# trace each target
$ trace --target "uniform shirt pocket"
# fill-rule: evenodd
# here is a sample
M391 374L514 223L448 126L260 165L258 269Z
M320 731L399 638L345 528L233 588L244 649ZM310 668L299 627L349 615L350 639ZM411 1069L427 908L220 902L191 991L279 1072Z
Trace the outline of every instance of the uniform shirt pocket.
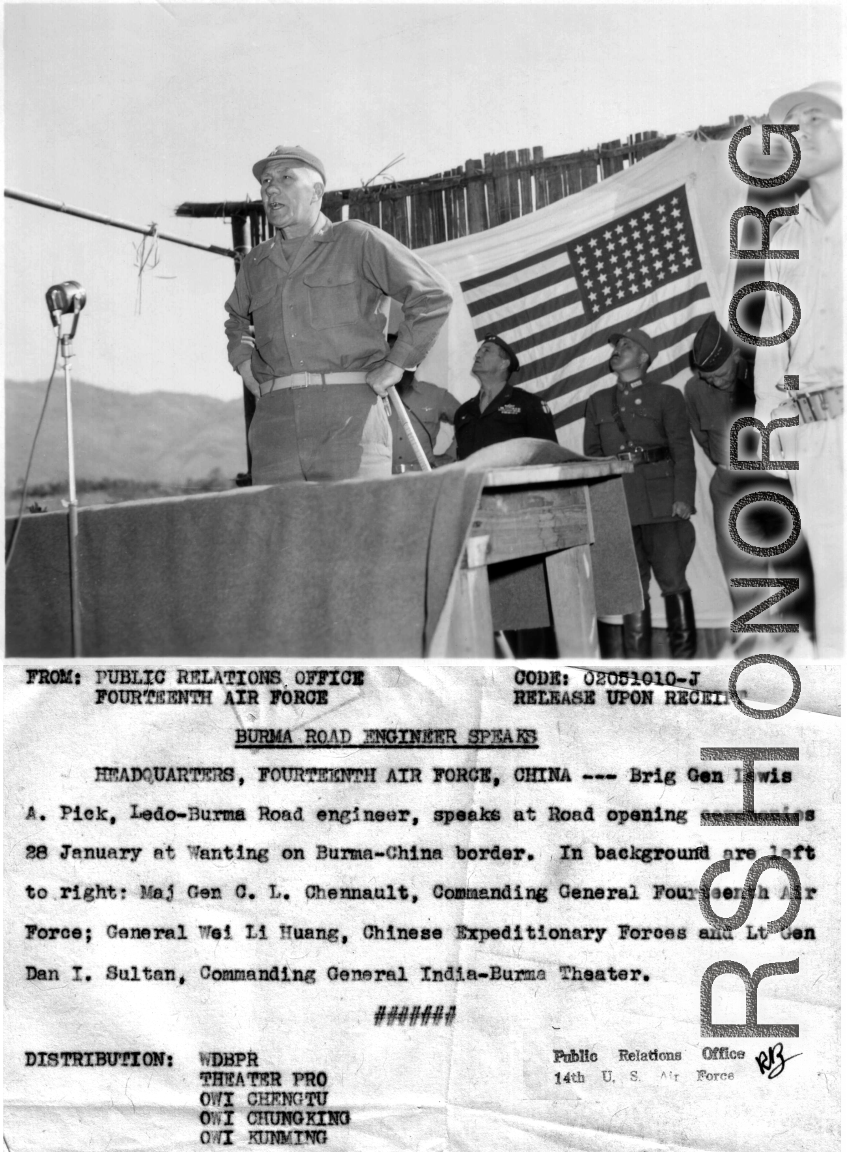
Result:
M497 423L517 435L519 429L523 428L526 418L523 412L513 413L514 412L504 413L497 411L495 414Z
M613 455L621 451L628 450L628 434L622 432L614 418L610 413L596 418L596 424L602 447L607 454Z
M313 273L303 278L308 290L311 326L316 329L324 329L355 322L359 319L360 313L356 278L351 272L344 272L340 274Z

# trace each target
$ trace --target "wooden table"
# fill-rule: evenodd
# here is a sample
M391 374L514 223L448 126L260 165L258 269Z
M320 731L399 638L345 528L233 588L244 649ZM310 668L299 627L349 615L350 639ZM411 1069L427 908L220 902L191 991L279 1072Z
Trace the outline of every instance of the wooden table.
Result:
M612 459L497 469L488 471L462 558L457 568L428 655L439 658L491 658L494 654L494 635L497 622L492 618L489 566L533 556L543 557L549 604L560 657L598 657L599 651L592 550L595 540L595 525L592 510L592 485L633 471L633 464ZM618 518L615 530L620 536L620 565L629 566L631 579L637 577L629 523Z

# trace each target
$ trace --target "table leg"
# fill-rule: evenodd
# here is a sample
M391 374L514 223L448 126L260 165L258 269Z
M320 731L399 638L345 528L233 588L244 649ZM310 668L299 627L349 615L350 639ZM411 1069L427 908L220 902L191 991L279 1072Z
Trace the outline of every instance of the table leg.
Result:
M428 655L433 658L494 658L494 632L492 620L488 574L485 559L489 537L470 537L467 545L465 557L454 573L444 608L429 648Z
M591 559L591 546L586 544L549 554L544 558L554 627L560 657L596 658L600 656Z

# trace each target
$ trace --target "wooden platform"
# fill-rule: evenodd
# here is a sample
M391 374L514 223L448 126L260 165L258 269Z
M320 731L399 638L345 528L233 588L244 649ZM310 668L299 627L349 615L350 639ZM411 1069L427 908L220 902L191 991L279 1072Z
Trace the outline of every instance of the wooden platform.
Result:
M494 633L497 623L493 617L488 573L491 566L530 557L543 557L549 607L560 657L587 658L599 656L592 548L596 540L592 501L592 484L630 472L634 465L614 459L495 469L486 475L463 556L454 575L428 654L440 658L494 657ZM629 522L618 519L612 529L620 535L619 562L630 578L638 580ZM511 627L534 627L535 621L528 618L524 623L512 621Z

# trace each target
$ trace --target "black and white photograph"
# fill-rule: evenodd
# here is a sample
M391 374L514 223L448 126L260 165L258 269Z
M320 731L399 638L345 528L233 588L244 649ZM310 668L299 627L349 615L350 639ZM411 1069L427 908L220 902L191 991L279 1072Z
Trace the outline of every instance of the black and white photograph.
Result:
M834 1152L840 1147L843 549L842 12L834 3L30 3L3 7L6 537L3 708L4 1147L9 1152L179 1152L200 1147L325 1147L335 1152Z
M706 659L748 657L776 645L786 658L840 658L843 646L840 11L830 6L154 4L24 5L6 7L7 531L7 654L12 657L119 656Z

